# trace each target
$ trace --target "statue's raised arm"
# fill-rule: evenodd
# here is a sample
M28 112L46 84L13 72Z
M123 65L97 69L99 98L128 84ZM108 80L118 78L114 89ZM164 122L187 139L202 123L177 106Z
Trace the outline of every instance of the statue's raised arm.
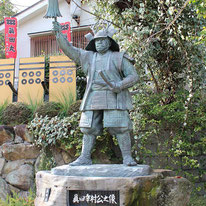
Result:
M57 41L59 46L62 50L64 53L66 55L74 61L79 64L80 64L80 50L77 48L73 46L72 45L65 37L62 33L61 30L62 32L61 25L58 23L60 22L54 21L53 24L53 30L55 33Z

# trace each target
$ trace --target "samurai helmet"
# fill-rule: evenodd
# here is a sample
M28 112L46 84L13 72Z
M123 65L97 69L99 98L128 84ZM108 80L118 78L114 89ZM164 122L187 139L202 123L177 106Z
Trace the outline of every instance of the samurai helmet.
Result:
M119 46L116 42L112 37L116 32L116 30L114 29L109 29L110 25L109 23L104 21L102 22L99 21L91 27L92 31L93 31L94 35L90 33L86 34L85 36L88 41L89 39L89 42L85 49L89 51L93 51L96 52L95 43L95 39L101 38L105 38L105 37L110 39L111 43L111 45L109 49L113 51L119 51Z

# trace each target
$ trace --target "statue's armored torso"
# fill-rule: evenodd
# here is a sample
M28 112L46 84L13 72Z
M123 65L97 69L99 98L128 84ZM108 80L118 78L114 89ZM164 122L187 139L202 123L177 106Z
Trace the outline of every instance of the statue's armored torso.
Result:
M110 70L113 66L109 64L109 57L111 54L111 52L107 52L106 54L97 54L95 63L94 74L92 82L91 90L89 95L85 106L85 110L99 110L116 109L117 101L117 94L109 90L108 86L102 78L98 72L103 71L107 76L110 81L112 81L109 77Z

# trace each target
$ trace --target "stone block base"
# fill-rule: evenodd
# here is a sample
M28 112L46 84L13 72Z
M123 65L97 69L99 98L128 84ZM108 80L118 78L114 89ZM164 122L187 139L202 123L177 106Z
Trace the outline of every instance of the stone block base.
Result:
M36 176L37 196L35 200L35 206L62 206L85 205L91 206L95 205L104 206L106 205L131 206L186 206L189 201L191 189L191 185L189 181L181 177L170 177L171 172L167 170L156 170L151 174L146 176L126 177L87 177L75 176L75 172L73 176L57 175L52 174L51 172L45 171L38 172ZM110 195L105 193L105 191L111 191ZM117 192L117 197L112 193ZM73 196L70 195L72 192Z

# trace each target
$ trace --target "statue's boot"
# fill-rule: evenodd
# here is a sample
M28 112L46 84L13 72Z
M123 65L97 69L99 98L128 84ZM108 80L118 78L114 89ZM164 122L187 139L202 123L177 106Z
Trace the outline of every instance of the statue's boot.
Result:
M137 164L133 158L132 159L131 152L131 144L130 133L128 132L124 132L126 133L120 134L115 135L117 136L118 141L121 151L123 159L123 164L129 166L136 166Z
M72 166L89 165L93 164L92 163L91 156L91 151L94 145L96 137L93 135L86 135L86 133L83 137L82 152L79 158L78 158L73 162L68 165Z

